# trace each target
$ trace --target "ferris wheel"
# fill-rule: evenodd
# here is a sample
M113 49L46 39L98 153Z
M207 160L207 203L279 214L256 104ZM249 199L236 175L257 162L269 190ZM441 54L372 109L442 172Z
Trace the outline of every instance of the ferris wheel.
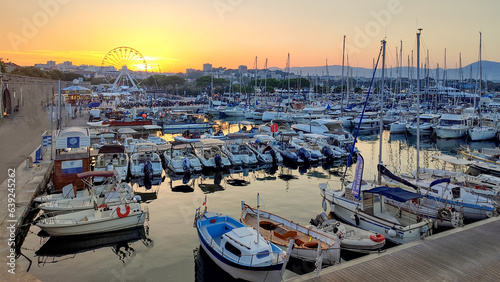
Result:
M118 71L118 75L113 83L112 90L116 90L122 88L127 88L133 90L138 90L137 81L140 71L147 71L147 64L145 59L139 51L130 47L121 46L123 47L117 47L108 52L103 58L101 66L101 72L107 70L111 67Z

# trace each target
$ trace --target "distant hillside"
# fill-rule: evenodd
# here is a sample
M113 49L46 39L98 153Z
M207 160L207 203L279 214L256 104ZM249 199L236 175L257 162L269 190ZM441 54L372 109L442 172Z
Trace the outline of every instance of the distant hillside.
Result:
M500 82L500 62L482 61L482 74L483 80L487 80L495 82ZM301 73L304 76L326 76L326 66L314 66L312 67L290 67L291 72L297 75ZM471 78L471 68L472 70L472 79L479 79L479 61L462 67L462 75L463 79L467 79ZM372 69L356 67L351 67L353 76L358 77L372 77ZM341 76L342 72L342 67L338 65L328 66L328 72L330 76ZM460 79L460 69L447 69L447 75L448 79ZM389 77L392 70L392 77L396 77L397 73L397 68L394 67L386 69L386 77ZM430 70L429 75L434 78L437 76L436 67ZM402 77L408 77L408 67L404 66L402 72ZM438 71L440 80L443 80L443 69L440 67ZM413 78L416 78L416 68L410 69L410 74L413 69ZM381 76L380 67L377 71L377 77ZM272 70L285 70L280 68L269 68ZM421 77L425 76L423 70L421 70ZM347 75L347 68L344 67L345 74Z

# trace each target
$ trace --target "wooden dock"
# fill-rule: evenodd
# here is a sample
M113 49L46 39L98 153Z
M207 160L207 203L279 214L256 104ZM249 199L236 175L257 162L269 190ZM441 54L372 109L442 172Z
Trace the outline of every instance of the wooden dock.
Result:
M423 240L388 249L385 253L368 255L364 257L343 263L339 265L325 268L321 271L320 278L316 277L316 273L311 273L294 278L288 281L438 281L500 281L500 223L500 217L495 217L459 228L447 231L428 237Z

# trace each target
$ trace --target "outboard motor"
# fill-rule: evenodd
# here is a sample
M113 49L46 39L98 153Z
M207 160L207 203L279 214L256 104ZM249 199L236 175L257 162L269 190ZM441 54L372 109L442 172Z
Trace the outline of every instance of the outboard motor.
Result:
M153 169L151 161L146 161L145 165L144 166L144 184L145 188L149 190L152 186L153 170Z
M185 157L183 160L183 168L184 172L192 172L192 168L188 158Z
M222 159L219 154L216 154L214 158L215 164L217 169L219 169L223 167L224 166L222 162Z
M334 156L334 155L332 151L329 147L325 146L321 149L322 154L328 158L332 158L333 160Z
M276 164L277 162L277 158L275 150L270 150L270 154L272 158L273 164Z
M298 156L306 161L310 160L311 154L304 148L300 148L298 152Z

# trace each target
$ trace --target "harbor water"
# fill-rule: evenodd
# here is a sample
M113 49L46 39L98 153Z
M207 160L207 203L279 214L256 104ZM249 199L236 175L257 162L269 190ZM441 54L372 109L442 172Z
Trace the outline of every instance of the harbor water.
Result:
M195 209L202 205L206 198L208 211L223 213L239 219L242 199L251 206L256 206L256 195L260 193L261 209L305 225L322 210L322 199L319 193L318 184L328 182L331 187L340 186L340 178L346 170L345 164L335 165L320 165L309 167L260 167L248 169L232 169L228 172L203 175L195 175L189 178L181 176L172 177L167 174L163 182L152 189L156 194L143 204L151 214L144 233L138 230L87 238L79 238L75 241L53 238L47 242L48 238L38 236L39 228L32 226L22 248L22 253L32 260L33 264L29 272L42 281L207 281L213 280L226 281L231 278L221 270L202 252L197 252L199 241L193 224ZM415 139L404 135L391 136L386 130L382 135L383 141L382 162L395 173L411 173L416 167L416 153ZM421 142L420 167L443 168L443 163L433 159L433 155L448 154L455 155L460 146L467 146L474 150L496 147L496 142L467 143L463 140L425 140ZM379 137L376 133L372 135L360 135L357 145L365 160L363 179L371 182L376 179L376 166L379 156ZM291 260L284 275L284 280L314 270L314 265L295 260ZM347 169L347 180L352 180L353 167ZM47 243L49 251L41 249ZM147 192L142 188L135 188L139 191Z

